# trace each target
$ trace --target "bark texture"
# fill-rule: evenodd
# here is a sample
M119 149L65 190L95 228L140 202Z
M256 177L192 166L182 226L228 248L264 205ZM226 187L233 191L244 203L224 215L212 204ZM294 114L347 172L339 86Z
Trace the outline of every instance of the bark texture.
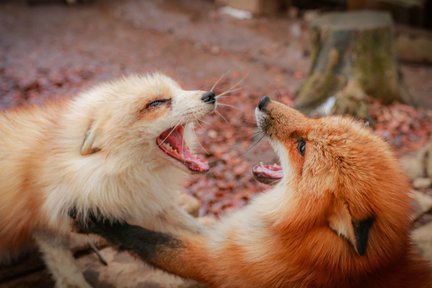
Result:
M322 114L335 113L346 113L366 119L368 115L368 99L375 98L386 104L396 101L413 104L402 83L402 78L399 72L394 50L394 29L392 20L389 14L381 12L362 11L360 12L343 12L329 13L319 17L312 22L310 28L311 50L311 65L308 77L297 92L295 106L307 112L322 110Z

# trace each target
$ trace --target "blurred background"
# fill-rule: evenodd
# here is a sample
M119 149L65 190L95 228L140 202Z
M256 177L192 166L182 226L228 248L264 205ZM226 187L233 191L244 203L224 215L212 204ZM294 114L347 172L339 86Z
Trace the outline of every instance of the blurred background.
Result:
M128 74L160 71L174 78L186 88L208 90L220 79L215 90L219 93L235 89L221 99L223 105L196 127L201 144L198 149L210 162L211 170L207 175L194 177L185 186L186 191L200 200L194 215L218 217L242 207L256 194L270 187L256 181L251 174L251 166L261 161L271 163L277 160L265 140L255 146L252 138L255 128L254 109L260 97L266 95L290 105L294 105L311 114L350 114L366 122L392 145L412 180L416 199L413 225L423 253L432 259L432 139L432 0L329 0L325 1L263 0L124 0L120 1L108 0L0 0L0 110L26 104L40 104L47 100L73 96L92 85ZM97 287L169 287L159 283L159 275L142 281L142 274L149 269L126 254L104 249L105 257L113 262L107 271L90 252L78 252L77 256L88 280ZM52 283L38 258L31 256L13 266L0 268L0 287L49 287ZM367 68L358 68L359 56L366 55L369 60ZM373 35L364 45L357 39L362 35ZM373 86L362 85L369 74ZM364 11L370 10L379 11L378 15ZM350 99L349 105L338 99ZM378 69L381 75L372 74Z

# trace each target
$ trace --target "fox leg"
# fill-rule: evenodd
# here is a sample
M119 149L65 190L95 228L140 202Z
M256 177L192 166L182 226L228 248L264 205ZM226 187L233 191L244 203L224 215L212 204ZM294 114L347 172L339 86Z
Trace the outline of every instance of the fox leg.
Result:
M58 288L92 288L86 281L76 264L72 253L68 248L67 242L63 239L58 238L58 236L43 232L37 232L33 236L41 252L47 266L55 281L55 287Z
M78 222L76 224L81 233L93 233L103 237L111 243L137 255L143 260L156 267L179 276L203 282L209 282L209 272L212 265L211 259L203 245L204 237L199 234L179 237L164 233L152 231L141 227L125 223L113 222L92 218L85 224Z
M163 211L157 215L164 224L161 228L165 231L172 232L178 232L185 231L193 233L200 233L203 228L202 224L196 219L179 206L173 205Z
M175 191L176 196L178 205L182 208L188 213L195 216L199 213L198 212L200 206L200 202L194 197L190 195L185 192L178 190L179 191Z

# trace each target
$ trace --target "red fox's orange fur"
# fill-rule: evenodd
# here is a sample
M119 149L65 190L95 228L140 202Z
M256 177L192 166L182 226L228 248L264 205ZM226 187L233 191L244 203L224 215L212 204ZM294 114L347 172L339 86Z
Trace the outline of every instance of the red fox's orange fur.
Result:
M86 228L88 232L98 233L113 242L133 251L154 265L186 278L191 278L207 283L212 287L400 287L424 288L432 287L432 271L428 263L418 256L410 241L410 202L408 181L387 144L362 125L350 119L341 117L327 117L319 119L310 119L295 110L265 98L256 113L258 125L268 136L280 158L284 174L283 179L272 189L254 199L250 205L223 219L202 235L171 235L155 232L126 224L110 224L96 221ZM304 154L298 149L301 141L306 144Z

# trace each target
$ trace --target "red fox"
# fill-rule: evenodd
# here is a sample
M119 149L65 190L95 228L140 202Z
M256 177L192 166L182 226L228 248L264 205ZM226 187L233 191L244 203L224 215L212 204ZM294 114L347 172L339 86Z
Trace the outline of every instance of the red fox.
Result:
M308 118L299 112L264 96L256 109L257 126L266 134L280 159L282 169L272 166L263 166L254 168L260 177L282 178L275 187L257 197L247 206L232 215L227 216L200 235L170 234L153 231L119 221L114 223L94 217L87 223L77 221L80 231L99 234L113 243L133 252L153 265L180 276L197 280L207 284L211 287L392 287L432 288L432 270L428 263L416 253L410 241L410 210L409 183L387 144L362 125L346 117L333 116L316 119Z
M192 152L194 141L193 122L214 110L217 104L216 97L212 91L185 91L172 79L161 74L143 75L133 75L113 82L101 84L72 99L59 103L19 108L0 112L0 260L4 261L21 250L33 237L43 254L45 261L56 281L56 287L89 287L74 263L72 253L67 249L72 222L67 213L73 206L79 216L95 209L107 218L124 219L151 229L169 232L178 229L196 232L201 229L201 225L176 204L175 198L189 172L196 173L206 172L210 166Z

